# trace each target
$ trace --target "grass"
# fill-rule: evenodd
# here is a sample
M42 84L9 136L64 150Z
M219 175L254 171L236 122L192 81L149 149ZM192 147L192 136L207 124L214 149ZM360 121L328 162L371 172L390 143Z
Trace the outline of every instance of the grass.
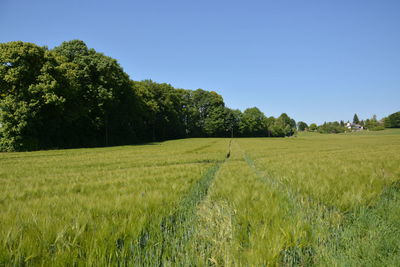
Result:
M1 167L0 172L0 238L1 242L0 257L0 265L71 265L75 264L96 265L108 265L118 262L141 261L142 254L138 248L143 247L143 233L159 227L165 218L175 213L178 205L208 170L225 158L227 140L199 139L166 142L152 145L108 148L0 154Z
M117 265L148 266L206 265L223 266L396 266L400 259L400 131L395 129L376 132L329 135L300 135L294 138L190 139L171 141L146 145L90 149L63 150L0 154L0 266L74 265L81 266L113 266Z
M400 135L400 130L397 128L386 128L388 129L377 131L371 131L367 130L365 131L361 131L345 133L345 134L350 135Z

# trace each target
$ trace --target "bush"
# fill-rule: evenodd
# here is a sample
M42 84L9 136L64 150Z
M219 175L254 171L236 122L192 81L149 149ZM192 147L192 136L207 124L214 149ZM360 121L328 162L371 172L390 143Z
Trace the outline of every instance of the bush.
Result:
M382 126L377 126L370 129L372 131L380 131L386 129Z

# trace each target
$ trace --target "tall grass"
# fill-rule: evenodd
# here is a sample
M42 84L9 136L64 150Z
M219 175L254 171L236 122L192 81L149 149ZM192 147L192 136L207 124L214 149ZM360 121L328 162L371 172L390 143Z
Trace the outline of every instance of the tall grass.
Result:
M375 134L305 135L294 138L188 139L138 146L0 154L0 266L41 265L69 266L74 265L105 266L292 266L396 266L400 260L400 131L392 130Z
M246 161L245 156L235 141L232 146L230 159L222 166L215 179L208 197L198 207L198 225L193 246L198 248L199 263L207 264L235 266L257 266L268 265L279 262L282 250L295 244L301 247L303 246L303 239L308 240L309 230L305 224L301 222L294 209L291 199L286 195L262 180Z
M127 255L136 255L143 242L144 229L158 229L164 219L175 212L179 204L190 190L215 163L223 159L226 152L226 141L215 139L193 139L167 142L142 146L131 146L123 147L0 154L0 203L1 207L0 214L0 265L72 265L81 263L87 265L105 265L126 262Z
M285 224L298 223L311 230L309 237L304 238L298 235L304 244L282 249L280 264L298 265L305 261L314 265L332 265L349 266L369 265L373 266L396 265L400 255L398 242L393 241L400 239L400 222L398 218L398 206L400 195L398 184L400 177L400 136L395 134L385 135L367 135L369 136L326 135L275 140L261 139L241 139L237 141L254 164L255 171L263 177L275 181L270 188L276 188L284 195L296 200L295 210L297 217L289 218Z
M334 135L323 135L319 137L290 138L277 140L259 139L244 139L238 141L241 145L252 158L259 169L264 172L266 176L271 176L295 190L304 195L308 195L329 206L335 206L344 212L359 205L368 204L372 201L381 193L385 186L399 179L400 171L399 165L400 159L400 139L398 135L388 136L356 136Z
M400 178L400 140L398 135L382 135L378 134L364 137L344 135L307 136L303 138L269 139L237 139L233 141L230 157L221 167L214 180L207 197L198 206L196 229L188 250L197 257L192 261L199 265L236 266L269 266L273 265L294 266L396 266L399 261L400 253L399 247L400 229L399 211L400 191L398 185Z

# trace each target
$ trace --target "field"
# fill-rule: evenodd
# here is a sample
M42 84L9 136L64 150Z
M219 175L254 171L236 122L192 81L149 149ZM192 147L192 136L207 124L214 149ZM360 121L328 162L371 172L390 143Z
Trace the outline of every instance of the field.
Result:
M202 266L206 265L225 266L397 266L400 260L400 131L395 130L356 134L320 135L301 135L289 138L187 139L142 145L105 148L44 151L0 154L0 266L126 266Z

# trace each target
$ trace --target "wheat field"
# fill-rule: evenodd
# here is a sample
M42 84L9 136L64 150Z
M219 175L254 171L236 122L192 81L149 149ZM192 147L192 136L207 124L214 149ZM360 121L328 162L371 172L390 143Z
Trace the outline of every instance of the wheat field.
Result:
M379 133L325 135L305 134L290 138L217 138L187 139L133 146L12 153L0 153L0 266L257 266L396 266L400 260L400 154L400 130L386 130Z

